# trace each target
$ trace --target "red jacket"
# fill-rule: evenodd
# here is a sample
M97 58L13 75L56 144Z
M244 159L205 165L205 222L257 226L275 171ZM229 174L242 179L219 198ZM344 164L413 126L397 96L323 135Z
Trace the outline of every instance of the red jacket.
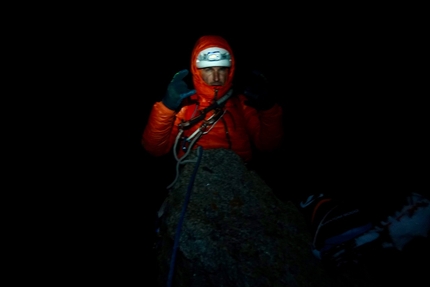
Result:
M203 36L196 43L193 49L191 60L191 73L196 94L183 101L183 105L178 112L168 109L161 101L155 103L152 109L142 136L142 145L151 155L158 156L167 154L173 147L179 131L178 125L183 121L187 121L196 115L195 111L204 109L216 100L222 98L232 86L233 77L235 70L235 60L230 45L222 38L218 36ZM219 148L232 149L246 162L251 160L252 156L251 142L258 149L262 151L270 151L279 147L283 135L282 120L282 108L277 104L267 111L259 111L244 104L247 98L243 95L233 95L224 105L224 114L213 126L206 129L207 133L201 135L192 148L201 146L205 149L214 149ZM226 83L222 87L207 85L200 76L195 60L199 52L210 47L217 47L226 49L231 55L231 65ZM194 131L200 127L202 123L198 123L188 129L184 130L182 136L186 138L192 135ZM204 119L208 119L214 112L210 110ZM178 155L180 156L184 152L178 149ZM183 143L178 142L179 149Z

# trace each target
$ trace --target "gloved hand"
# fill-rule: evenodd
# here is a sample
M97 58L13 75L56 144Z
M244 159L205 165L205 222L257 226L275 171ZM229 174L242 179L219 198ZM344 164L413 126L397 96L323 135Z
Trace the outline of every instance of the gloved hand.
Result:
M186 69L184 69L175 74L168 86L166 93L162 101L164 105L168 108L172 110L176 110L180 105L183 99L188 97L192 95L196 92L195 89L189 89L187 85L183 80L184 77L188 75L189 71Z
M260 71L256 70L252 70L248 77L245 81L245 85L244 94L248 99L245 103L247 105L255 108L258 110L267 110L275 105L275 100L269 88L269 84L267 79Z

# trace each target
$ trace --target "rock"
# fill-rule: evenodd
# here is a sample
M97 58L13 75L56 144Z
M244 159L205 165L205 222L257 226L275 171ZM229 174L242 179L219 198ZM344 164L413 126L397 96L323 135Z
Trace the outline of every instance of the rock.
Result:
M166 286L174 247L175 234L179 232L180 238L174 263L172 286L196 287L281 286L337 286L324 271L319 262L311 253L311 238L302 216L292 203L280 201L262 179L254 172L248 169L237 155L228 149L202 150L201 162L197 166L198 152L191 153L186 160L193 161L181 165L179 178L166 197L164 213L160 219L160 246L158 252L158 259L160 267L159 286ZM180 230L178 226L184 205L186 209ZM189 204L186 203L187 191L190 191ZM197 165L196 173L193 177L193 172Z

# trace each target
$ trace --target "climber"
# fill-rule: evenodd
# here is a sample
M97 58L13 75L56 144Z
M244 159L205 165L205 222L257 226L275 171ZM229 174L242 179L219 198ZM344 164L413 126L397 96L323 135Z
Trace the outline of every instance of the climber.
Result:
M234 89L233 80L236 66L235 58L230 45L225 38L217 35L204 35L198 39L192 50L190 67L192 78L193 87L189 88L184 79L190 73L187 69L180 71L174 75L162 99L154 104L143 132L141 142L145 150L153 156L162 156L173 150L178 160L188 152L200 146L204 149L230 149L239 155L245 163L251 161L253 148L260 151L273 151L280 147L283 136L282 117L282 108L276 101L265 75L258 71L254 71L251 76L250 83L243 91Z

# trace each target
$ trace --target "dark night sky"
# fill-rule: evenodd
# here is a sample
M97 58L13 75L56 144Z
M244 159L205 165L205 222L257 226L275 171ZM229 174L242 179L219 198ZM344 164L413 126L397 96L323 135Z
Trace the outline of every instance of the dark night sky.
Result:
M60 73L57 77L65 80L70 91L69 103L76 105L77 121L85 123L77 132L85 131L85 136L76 136L77 143L87 149L86 143L90 136L95 162L122 162L109 168L112 174L123 171L127 175L138 174L129 181L137 184L153 178L142 171L146 161L154 162L139 146L139 140L152 104L163 96L167 85L174 73L189 66L189 58L194 41L203 34L220 34L230 41L237 59L239 79L242 70L257 66L267 73L276 91L276 95L285 112L284 119L287 137L281 162L282 169L290 169L306 177L306 183L318 175L331 183L340 182L345 175L367 179L384 174L401 174L405 171L423 171L416 166L422 163L427 142L425 133L428 118L422 90L425 78L420 69L422 58L426 53L423 32L422 18L409 16L398 17L373 13L352 15L349 10L345 13L323 14L315 18L314 7L303 10L283 10L281 15L274 14L270 21L264 20L259 13L251 14L244 10L229 18L223 18L224 14L215 19L198 14L187 13L163 14L163 10L137 10L132 13L122 13L120 8L113 14L109 7L89 17L75 17L55 34L55 40L49 51L59 51L59 56L70 70L66 76ZM249 8L261 11L266 8L275 9L262 5ZM108 179L124 183L119 174ZM334 168L327 177L327 164ZM56 41L59 34L65 42ZM389 182L389 177L383 180L383 185ZM157 18L148 17L152 12Z
M417 69L423 50L423 42L418 32L401 25L365 25L361 22L308 25L304 22L282 28L277 25L245 25L229 29L215 24L186 26L179 22L163 28L144 25L138 21L126 21L106 27L94 26L86 31L83 42L78 42L77 47L85 57L76 60L86 66L78 78L90 82L89 96L82 99L90 105L89 114L96 119L94 128L89 131L95 139L94 151L103 168L108 167L108 182L130 186L130 197L135 198L142 192L151 196L155 194L149 186L160 184L168 171L164 159L153 159L140 146L140 138L152 104L163 97L167 85L174 73L189 66L189 58L195 41L202 34L220 34L229 40L237 57L238 73L250 67L260 67L269 75L279 102L284 108L284 120L287 137L280 156L274 157L276 162L264 163L273 167L274 177L292 175L285 188L294 190L298 185L310 190L321 188L333 189L342 194L359 194L392 193L392 188L421 186L425 172L421 166L425 162L427 141L426 136L428 115L425 109L423 93L420 89L424 79Z
M152 214L158 207L163 189L172 179L172 158L168 156L157 159L151 157L140 147L140 137L153 103L161 99L173 74L188 67L192 46L199 36L205 34L220 34L230 41L237 59L238 72L256 66L266 71L275 88L279 102L283 106L286 139L279 156L269 156L270 162L262 160L259 165L270 172L269 177L283 199L293 198L303 193L321 190L373 200L372 196L379 198L392 195L408 189L427 188L427 173L422 164L428 166L427 155L428 114L421 89L424 78L416 69L423 54L422 39L402 26L363 26L361 22L332 25L307 25L303 22L284 27L277 25L245 25L227 30L211 22L187 24L171 21L172 25L158 26L154 23L128 20L123 17L115 24L86 26L84 33L70 40L67 49L75 52L68 59L75 72L67 81L74 96L71 100L79 107L77 117L83 123L73 138L76 143L73 149L86 162L79 174L91 182L92 191L82 193L88 200L88 208L98 201L97 219L103 217L101 231L118 239L125 249L113 251L136 254L132 255L115 254L119 259L136 260L148 250L148 243L141 242L145 237L142 232L152 233ZM135 276L141 266L128 263L125 273Z
M115 54L113 69L107 60L106 67L109 73L106 91L111 95L110 101L116 109L112 110L112 114L117 115L123 132L128 136L137 154L145 156L136 146L152 104L163 96L167 85L174 73L189 66L189 58L193 44L200 35L212 33L224 35L230 42L237 58L238 71L237 78L241 76L241 71L251 67L261 67L269 76L275 88L279 102L285 109L284 121L288 139L285 146L286 155L278 165L305 173L312 172L332 184L350 179L358 181L358 177L366 186L371 178L381 179L384 183L377 183L378 187L386 185L393 175L409 172L408 176L414 176L411 170L421 170L416 167L424 156L425 138L425 120L424 99L419 88L422 77L416 70L415 60L419 60L420 40L408 33L382 26L369 28L353 25L344 27L340 25L335 27L323 26L313 29L304 29L300 32L288 30L275 32L269 27L258 30L234 29L228 31L220 29L186 32L176 30L152 32L137 39L136 30L118 36L110 53ZM333 171L326 175L328 165Z

